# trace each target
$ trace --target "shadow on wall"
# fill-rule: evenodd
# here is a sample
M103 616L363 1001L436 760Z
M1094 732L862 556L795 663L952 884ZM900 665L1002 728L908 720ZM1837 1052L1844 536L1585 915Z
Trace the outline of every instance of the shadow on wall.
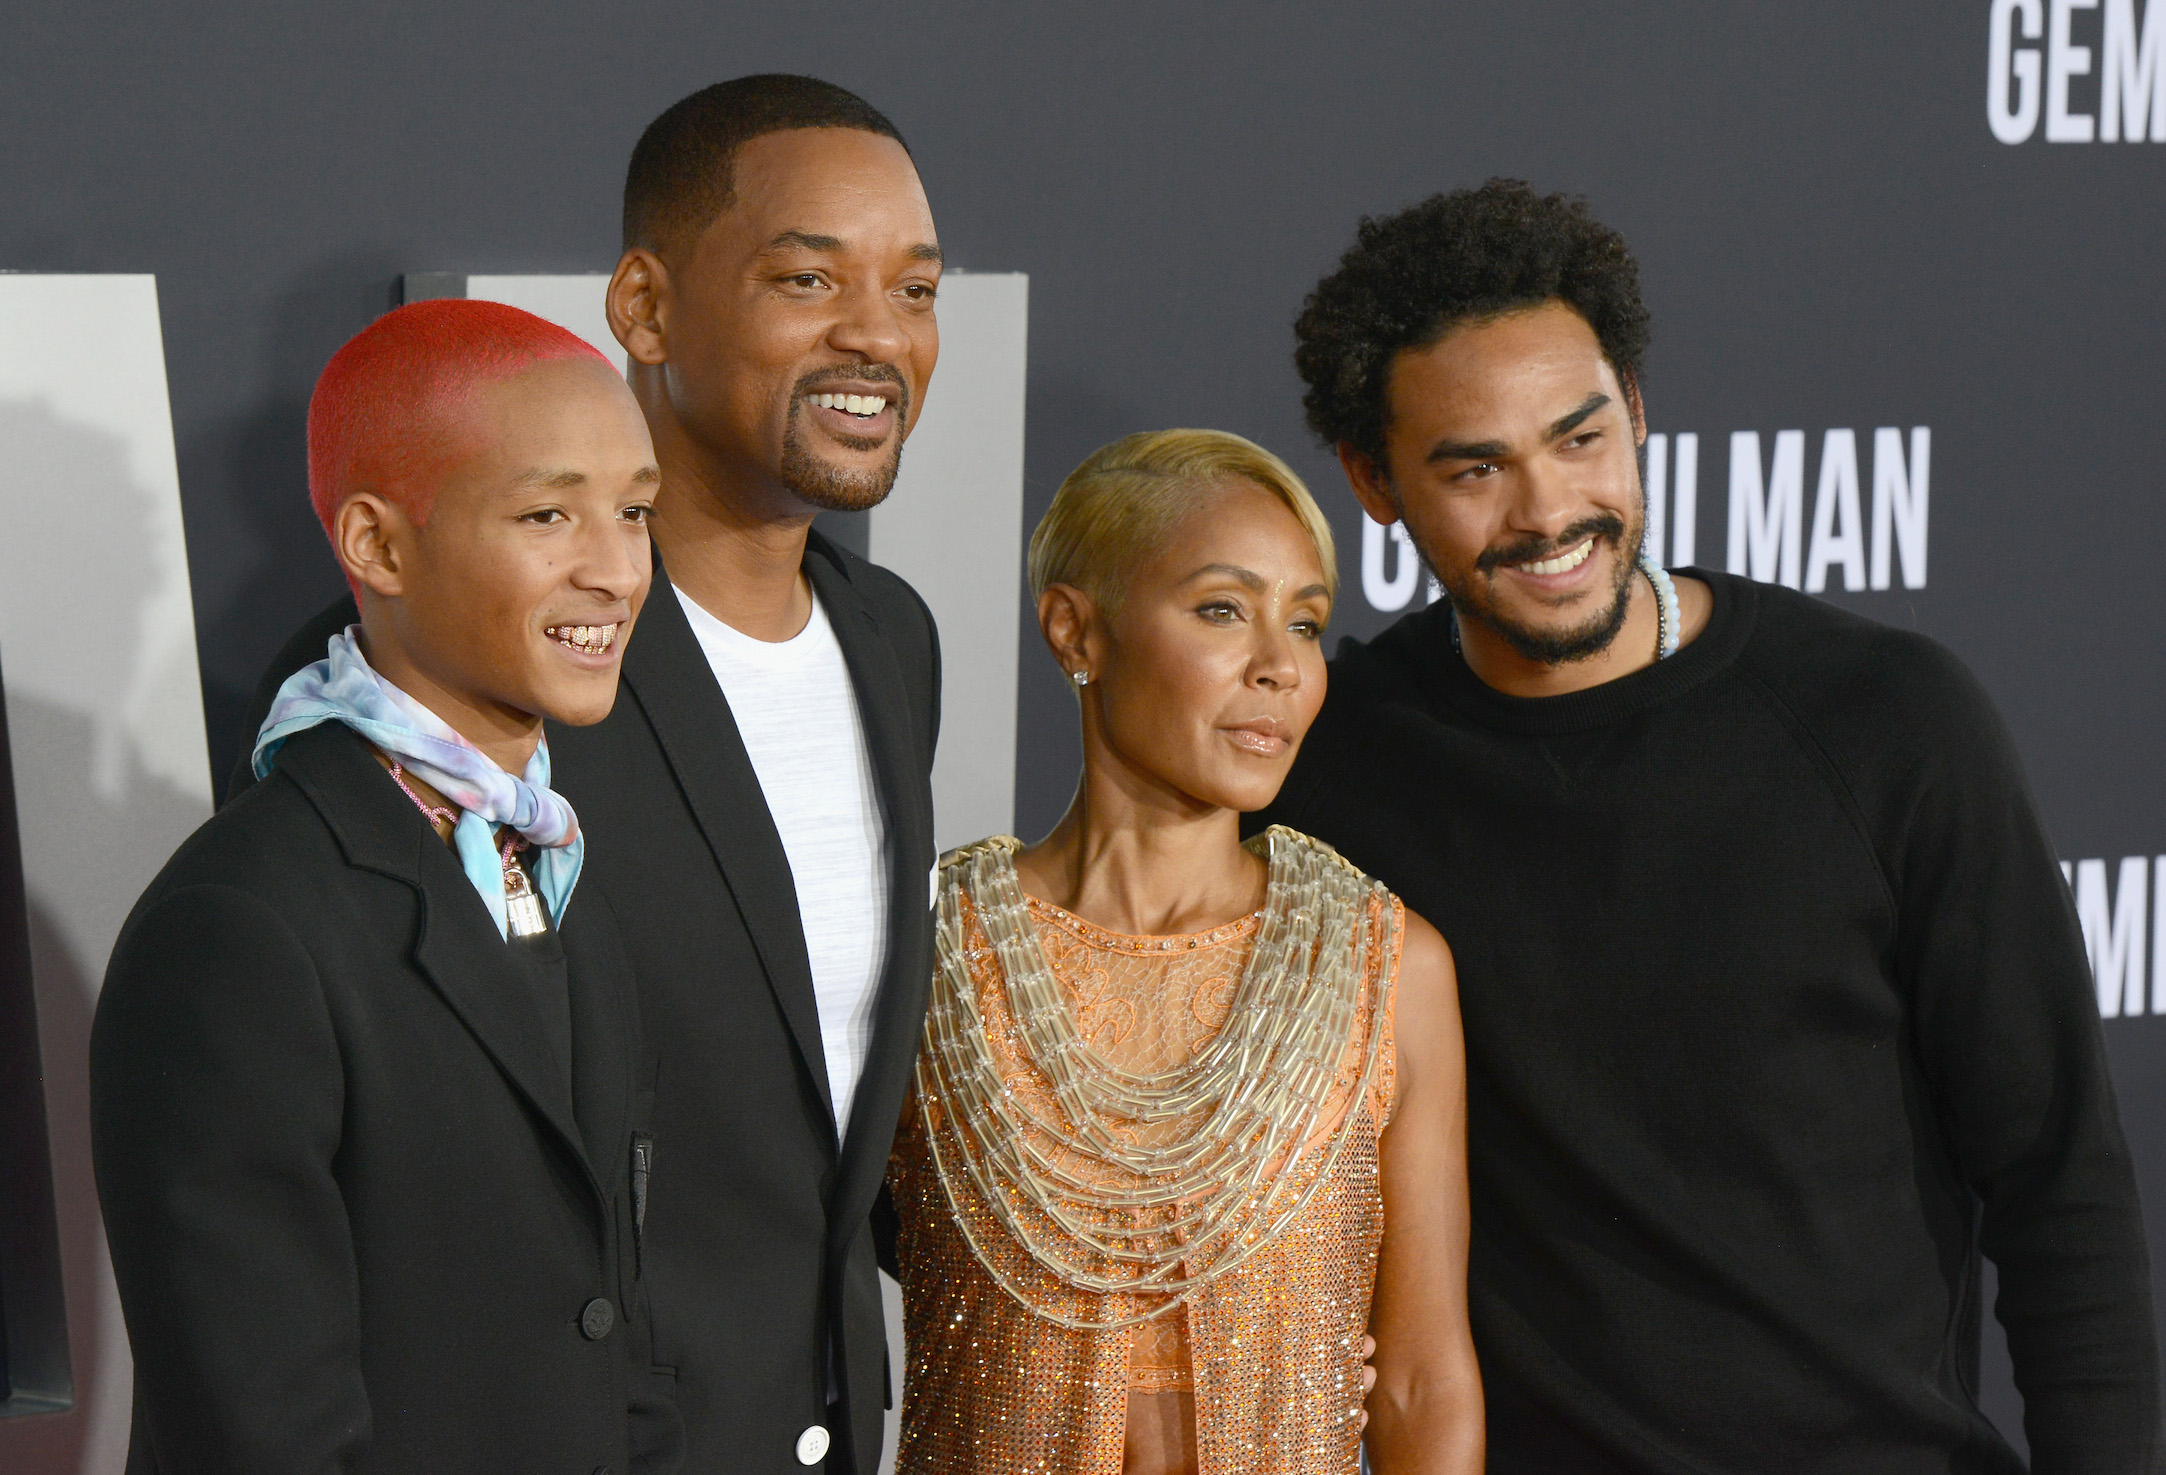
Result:
M220 546L219 557L191 559L193 567L227 569L228 578L215 586L198 579L194 593L201 648L203 697L213 789L220 792L248 736L241 731L250 698L266 664L293 631L342 592L342 582L308 498L306 451L307 394L323 366L344 342L394 305L398 272L414 265L372 253L329 258L296 273L269 312L267 333L252 376L265 390L237 414L193 418L200 428L176 447L192 546Z
M25 896L4 712L0 714L0 1185L0 1318L5 1334L0 1344L0 1416L14 1417L63 1411L73 1406L74 1387L68 1360L66 1313L52 1187L51 1159Z
M191 737L171 725L194 711L194 693L173 690L194 680L193 652L169 650L156 614L185 570L170 569L154 537L155 495L134 480L123 440L60 418L40 402L0 402L0 442L10 453L0 489L20 541L0 561L0 642L4 642L9 725L76 1400L73 1412L0 1421L0 1468L15 1475L109 1475L124 1463L130 1415L131 1366L105 1248L90 1157L86 1050L96 996L114 936L138 894L208 811L205 792L172 761L185 748L187 769L201 761Z

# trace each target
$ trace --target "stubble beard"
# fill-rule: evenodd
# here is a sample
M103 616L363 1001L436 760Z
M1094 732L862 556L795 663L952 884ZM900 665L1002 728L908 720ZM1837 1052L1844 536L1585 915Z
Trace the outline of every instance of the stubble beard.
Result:
M824 511L863 512L882 503L891 492L898 474L903 442L901 427L906 421L907 405L901 393L897 394L892 449L884 464L865 471L845 471L816 457L806 444L802 420L803 388L792 398L785 429L779 475L786 488L802 502ZM855 451L877 451L884 440L843 436L840 443Z
M1469 568L1443 572L1424 552L1422 560L1443 587L1459 619L1476 621L1506 642L1522 659L1544 666L1558 666L1591 659L1610 648L1629 615L1632 582L1638 571L1638 558L1625 552L1639 548L1645 529L1645 490L1642 482L1637 516L1628 524L1611 512L1580 520L1552 541L1523 543L1484 551ZM1578 624L1562 628L1529 626L1500 611L1490 592L1490 571L1505 565L1535 561L1563 551L1591 536L1612 547L1616 569L1608 600L1598 612Z

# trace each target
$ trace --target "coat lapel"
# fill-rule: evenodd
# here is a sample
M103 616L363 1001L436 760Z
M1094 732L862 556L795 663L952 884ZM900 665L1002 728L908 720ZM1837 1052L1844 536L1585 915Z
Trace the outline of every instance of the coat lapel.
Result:
M623 686L645 715L731 893L803 1063L835 1120L813 983L789 861L730 708L657 556L653 586L624 659Z
M630 1106L637 1029L630 987L632 971L604 893L597 887L576 896L561 936L568 956L573 1049L571 1086L573 1110L587 1154L606 1196L629 1166L626 1144L631 1133Z
M343 727L327 724L291 739L280 752L277 766L303 788L339 840L350 864L404 881L420 894L420 919L412 957L416 965L520 1095L552 1127L594 1181L595 1177L576 1121L563 1068L549 1042L529 984L458 863L369 754L362 740Z
M422 849L420 885L424 896L423 918L414 956L416 963L527 1101L545 1118L595 1179L573 1107L565 1070L548 1038L533 997L532 985L510 953L488 913L449 851L440 844Z
M928 871L932 861L931 757L911 720L911 707L895 653L875 614L822 540L816 538L804 562L809 578L828 613L849 669L885 819L889 878L886 959L875 1008L873 1033L843 1149L831 1224L848 1227L863 1221L883 1173L894 1120L878 1106L890 1096L888 1077L906 1073L915 1058L930 976L914 940L923 932L930 903Z

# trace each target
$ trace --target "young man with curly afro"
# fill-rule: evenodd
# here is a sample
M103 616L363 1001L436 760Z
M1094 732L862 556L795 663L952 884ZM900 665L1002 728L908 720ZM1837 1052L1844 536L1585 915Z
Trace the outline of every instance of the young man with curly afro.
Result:
M1374 220L1310 297L1296 327L1307 414L1372 519L1401 523L1448 597L1336 655L1328 700L1274 809L1264 816L1327 839L1439 926L1458 957L1468 1052L1472 1315L1489 1398L1490 1469L1499 1472L2016 1472L2024 1463L1978 1409L1982 1255L1992 1258L2036 1471L2150 1471L2158 1458L2158 1375L2145 1242L2079 929L2008 734L1979 684L1945 648L1776 587L1643 561L1643 361L1650 325L1626 243L1576 201L1501 179Z

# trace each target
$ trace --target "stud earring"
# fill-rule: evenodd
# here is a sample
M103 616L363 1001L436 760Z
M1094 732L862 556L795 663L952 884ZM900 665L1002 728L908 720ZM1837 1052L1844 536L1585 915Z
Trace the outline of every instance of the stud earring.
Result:
M1090 675L1088 669L1079 669L1071 673L1071 678L1075 685L1079 688L1089 685Z

